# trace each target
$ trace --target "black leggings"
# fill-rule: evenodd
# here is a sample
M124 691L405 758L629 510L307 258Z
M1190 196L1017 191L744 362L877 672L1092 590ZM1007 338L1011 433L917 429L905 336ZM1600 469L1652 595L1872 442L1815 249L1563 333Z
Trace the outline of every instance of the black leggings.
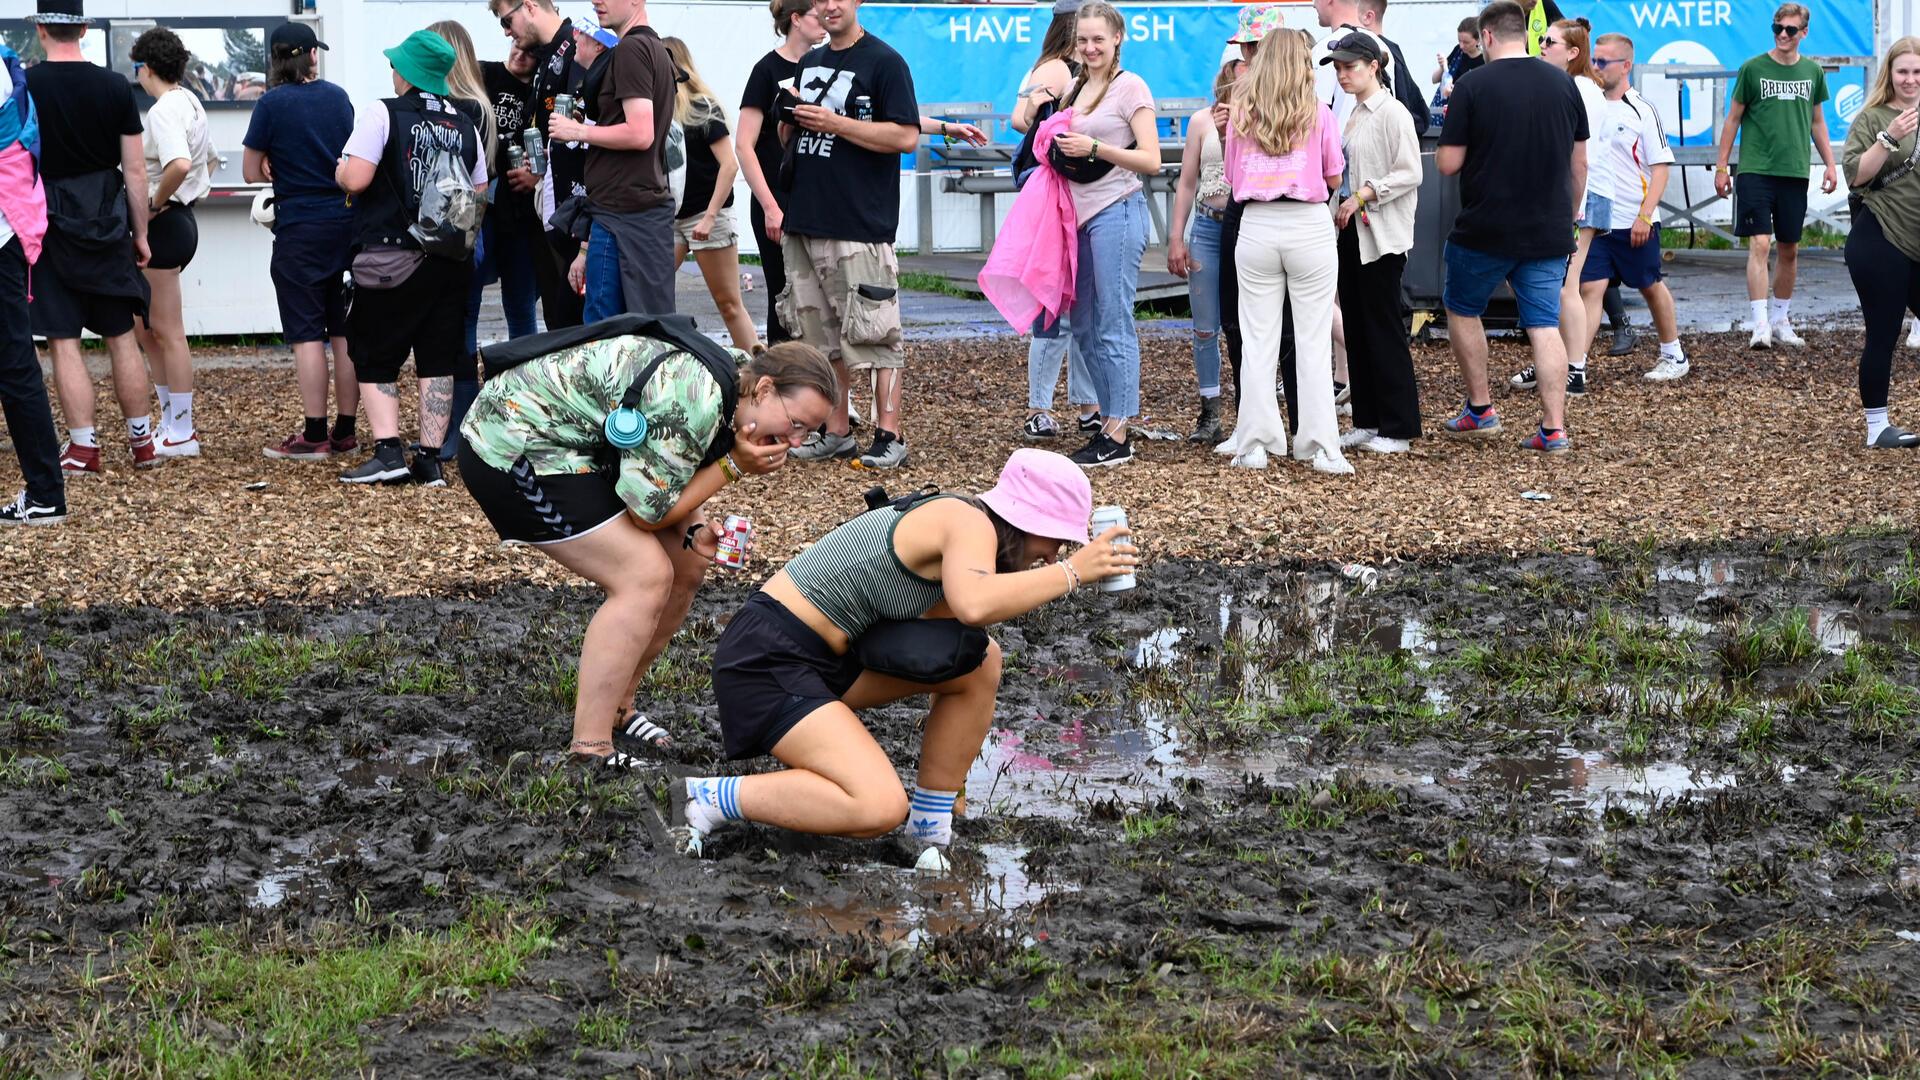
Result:
M1862 202L1856 211L1845 249L1845 261L1857 292L1865 326L1865 338L1860 359L1859 390L1863 408L1874 409L1887 407L1893 352L1909 309L1920 315L1920 262L1913 261L1888 241L1874 214Z
M769 240L766 234L764 211L757 199L751 199L749 217L751 231L757 245L766 286L767 304L767 321L766 344L771 345L794 339L798 336L782 324L778 312L777 297L786 284L786 278L782 245Z

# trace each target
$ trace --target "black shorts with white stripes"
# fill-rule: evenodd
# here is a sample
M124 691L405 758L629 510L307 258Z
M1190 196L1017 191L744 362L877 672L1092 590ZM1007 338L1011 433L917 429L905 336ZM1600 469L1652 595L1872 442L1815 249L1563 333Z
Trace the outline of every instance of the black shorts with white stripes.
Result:
M614 520L627 511L611 480L602 473L536 475L525 457L518 458L512 470L500 470L481 459L464 439L457 454L462 481L504 542L540 545L562 542L580 537Z

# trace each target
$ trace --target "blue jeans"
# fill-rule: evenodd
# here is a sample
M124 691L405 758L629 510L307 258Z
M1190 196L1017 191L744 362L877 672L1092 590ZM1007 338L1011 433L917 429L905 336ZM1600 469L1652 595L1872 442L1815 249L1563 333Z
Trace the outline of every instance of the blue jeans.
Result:
M532 240L537 239L538 223L529 223L523 228L521 222L500 223L496 217L484 218L476 247L476 266L468 301L465 328L465 344L469 356L477 352L477 331L484 286L498 279L510 340L538 332L535 311L538 294L533 268Z
M1483 317L1493 292L1504 279L1510 286L1518 306L1518 325L1523 329L1551 328L1559 326L1560 294L1570 259L1566 256L1522 259L1485 253L1448 240L1444 252L1445 273L1442 302L1448 312L1471 318Z
M1099 212L1078 230L1078 265L1071 328L1072 339L1078 345L1105 418L1129 420L1139 414L1140 355L1134 315L1139 269L1148 238L1148 211L1144 196L1139 191Z
M1222 222L1196 213L1192 221L1189 248L1196 267L1188 273L1189 293L1193 327L1192 351L1198 392L1201 397L1218 397L1220 392L1221 360L1219 333L1221 326L1220 290Z
M583 320L589 323L621 314L626 310L621 275L619 251L614 236L596 221L592 226L585 270L585 286Z
M1028 356L1029 382L1029 409L1035 411L1051 410L1063 359L1068 365L1068 401L1075 405L1098 405L1082 354L1070 335L1071 315L1065 315L1043 328L1044 314L1037 318L1033 327Z

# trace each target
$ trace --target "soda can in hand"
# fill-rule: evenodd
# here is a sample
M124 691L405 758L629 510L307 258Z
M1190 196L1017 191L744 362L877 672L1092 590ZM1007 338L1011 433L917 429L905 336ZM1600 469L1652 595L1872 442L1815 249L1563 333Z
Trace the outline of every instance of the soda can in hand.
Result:
M1096 507L1091 518L1091 532L1094 539L1112 527L1129 527L1125 508L1115 505ZM1135 575L1130 572L1124 575L1104 579L1098 584L1101 592L1116 592L1130 590L1136 586ZM1116 549L1132 549L1134 545L1130 536L1116 541Z

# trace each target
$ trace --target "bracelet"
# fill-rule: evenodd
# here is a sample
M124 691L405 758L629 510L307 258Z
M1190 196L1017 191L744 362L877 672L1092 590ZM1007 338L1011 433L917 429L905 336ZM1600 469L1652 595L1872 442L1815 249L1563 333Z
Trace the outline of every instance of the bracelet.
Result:
M689 550L693 549L696 537L699 531L709 527L703 522L696 522L687 527L683 540L683 550Z
M1651 227L1658 227L1658 222L1650 215L1642 214L1639 218Z
M1098 139L1094 138L1091 142L1091 149L1087 160L1096 160L1100 143Z
M1067 560L1061 560L1059 564L1065 571L1068 579L1069 593L1076 591L1082 582L1077 572Z
M728 482L737 482L741 480L743 474L739 467L732 457L730 452L719 460L718 464Z
M1715 174L1722 173L1730 172L1728 165L1716 165L1713 170Z

